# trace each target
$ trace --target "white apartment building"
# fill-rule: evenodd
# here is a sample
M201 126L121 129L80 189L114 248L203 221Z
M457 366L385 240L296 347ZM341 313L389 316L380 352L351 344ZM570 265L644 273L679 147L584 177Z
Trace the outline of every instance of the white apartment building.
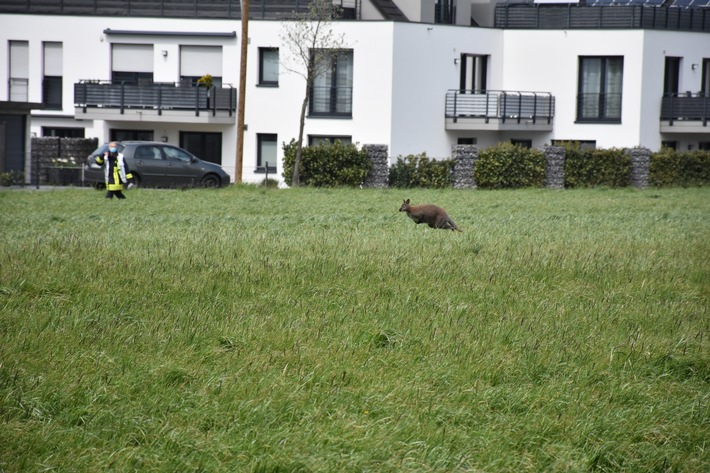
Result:
M345 9L344 19L333 22L333 30L344 38L345 48L333 61L331 70L315 80L304 131L309 144L338 139L357 144L387 144L393 162L400 156L423 153L435 158L449 157L453 144L475 144L483 148L503 141L536 147L571 140L602 148L643 146L655 151L663 145L685 150L710 147L710 0L624 0L622 5L609 0L580 4L504 3L469 0L333 0ZM148 2L121 0L4 0L0 6L0 172L29 167L29 136L96 137L101 142L124 139L162 140L185 148L201 158L221 164L234 180L237 148L237 103L240 68L241 26L240 1L159 0ZM305 94L305 79L285 68L291 51L282 42L286 13L304 7L308 0L251 0L247 61L242 177L244 182L261 182L268 168L269 176L281 178L282 144L298 137L300 108ZM206 74L213 76L214 88L196 87L196 80Z

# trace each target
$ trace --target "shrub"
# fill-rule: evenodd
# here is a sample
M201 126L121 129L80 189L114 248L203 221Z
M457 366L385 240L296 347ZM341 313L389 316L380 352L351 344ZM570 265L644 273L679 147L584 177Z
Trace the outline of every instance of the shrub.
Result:
M710 183L710 151L704 150L700 150L689 152L679 152L670 148L665 148L658 152L651 155L649 182L650 185L661 187L664 186L702 186Z
M598 186L621 187L630 185L630 179L632 163L629 155L625 153L623 149L616 148L602 149L583 149L576 143L567 143L563 145L566 153L565 168L565 188Z
M355 144L344 144L338 140L334 144L322 143L317 146L303 147L300 170L300 180L302 185L318 187L355 186L361 185L366 178L371 167L371 162L365 150L359 150ZM283 145L284 155L284 170L283 175L288 185L292 184L293 171L296 157L297 145L293 139L290 143Z
M13 170L13 171L2 173L0 173L0 186L24 185L24 172L18 171Z
M455 163L453 159L441 160L434 160L427 157L425 152L419 155L409 155L405 157L398 157L396 163L389 169L389 187L406 188L418 187L431 188L448 188L453 186L453 177L452 173Z
M502 143L481 151L474 170L474 177L478 187L486 189L535 187L543 187L545 182L546 160L544 153L540 150L526 148L508 143Z

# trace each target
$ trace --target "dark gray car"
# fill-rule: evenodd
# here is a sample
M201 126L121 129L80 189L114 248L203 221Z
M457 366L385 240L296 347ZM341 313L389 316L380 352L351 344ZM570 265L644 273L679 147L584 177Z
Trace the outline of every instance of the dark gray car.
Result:
M118 151L123 153L126 163L134 177L133 183L138 186L147 187L164 187L173 188L196 187L221 187L229 184L230 177L221 166L200 159L185 150L175 146L160 142L144 141L123 141L118 143ZM108 143L99 147L88 157L84 170L84 178L86 182L99 188L104 186L105 178L103 168L94 161L96 157L105 153L108 148Z

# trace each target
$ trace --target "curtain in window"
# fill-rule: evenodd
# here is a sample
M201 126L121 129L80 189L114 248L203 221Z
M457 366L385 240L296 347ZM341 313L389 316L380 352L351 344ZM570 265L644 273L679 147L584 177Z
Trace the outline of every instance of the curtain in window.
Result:
M261 71L262 75L261 79L262 83L278 83L279 79L279 49L261 49L262 58Z
M336 65L337 87L335 91L336 99L336 113L341 114L352 114L352 96L353 74L353 56L352 52L340 53L336 59Z
M581 63L582 67L581 75L580 94L581 118L594 118L599 117L599 95L601 92L601 82L602 62L601 58L583 58Z
M604 118L613 118L620 119L621 117L622 78L623 74L623 65L622 58L607 58L606 63L605 92L606 96L604 114Z
M346 51L333 56L329 59L330 67L324 72L315 77L313 83L311 101L311 113L324 114L350 115L352 111L353 62L353 51Z

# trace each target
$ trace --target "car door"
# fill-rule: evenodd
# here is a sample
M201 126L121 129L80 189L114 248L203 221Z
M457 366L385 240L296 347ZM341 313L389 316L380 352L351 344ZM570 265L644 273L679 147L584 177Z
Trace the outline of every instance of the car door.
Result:
M167 163L162 154L159 146L153 145L140 145L134 150L133 161L133 165L138 173L141 180L140 184L147 186L163 186L167 185L166 181L167 169Z
M201 177L199 168L193 164L193 156L185 151L179 148L173 146L165 145L162 148L166 161L166 179L174 186L182 186L193 185L199 182Z

